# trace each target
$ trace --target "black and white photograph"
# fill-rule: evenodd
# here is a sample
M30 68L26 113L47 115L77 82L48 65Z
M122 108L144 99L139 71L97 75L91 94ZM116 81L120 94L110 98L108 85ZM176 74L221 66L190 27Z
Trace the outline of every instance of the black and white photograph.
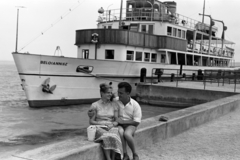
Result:
M149 0L0 0L0 110L0 160L7 160L240 160L240 52L240 23L238 19L240 4L240 0L177 0L171 1Z

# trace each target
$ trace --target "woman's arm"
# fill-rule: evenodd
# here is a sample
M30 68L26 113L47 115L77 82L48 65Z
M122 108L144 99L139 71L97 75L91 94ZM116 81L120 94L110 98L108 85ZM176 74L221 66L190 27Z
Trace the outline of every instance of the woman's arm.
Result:
M96 120L95 122L96 116L96 112L94 111L92 111L92 114L90 118L89 116L89 121L90 125L96 125Z
M92 111L94 112L94 114L89 120L90 125L111 125L112 123L113 122L105 123L107 122L96 121L96 113L97 115L96 110Z
M93 114L92 117L90 117L89 121L90 125L100 125L100 123L96 121L96 111L94 110L92 110Z
M118 126L118 122L116 120L118 119L119 115L119 110L115 109L114 112L114 119L113 126Z

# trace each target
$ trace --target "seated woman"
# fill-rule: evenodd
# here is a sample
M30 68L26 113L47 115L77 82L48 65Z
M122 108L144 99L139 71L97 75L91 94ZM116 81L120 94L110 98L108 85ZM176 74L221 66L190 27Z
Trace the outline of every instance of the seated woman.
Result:
M91 119L89 121L91 125L96 125L97 127L95 142L100 142L107 160L115 160L115 153L119 153L122 158L122 145L120 136L118 132L118 123L115 121L118 117L118 106L116 102L115 101L111 101L112 96L113 98L112 91L112 87L106 84L102 84L101 83L100 88L101 99L91 105L90 111L93 111L93 116L89 118ZM112 159L111 158L111 152L112 154Z

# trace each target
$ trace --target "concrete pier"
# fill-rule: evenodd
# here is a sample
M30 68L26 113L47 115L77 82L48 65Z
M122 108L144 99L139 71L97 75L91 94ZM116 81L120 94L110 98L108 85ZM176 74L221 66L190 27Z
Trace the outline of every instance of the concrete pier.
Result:
M192 128L196 127L205 123L211 121L238 109L240 105L240 95L232 92L226 93L213 93L209 92L209 95L202 96L207 102L195 106L164 114L169 120L166 122L159 121L160 115L143 120L137 131L135 136L136 144L138 150L147 148L153 145L151 144L162 142L162 141L177 135L186 131ZM104 160L103 154L99 144L76 138L68 140L32 150L19 154L14 157L10 157L11 160L22 160L23 158L27 159L36 160L44 160L42 159L51 160ZM190 96L194 91L190 94L191 91L186 90L185 94ZM210 95L216 97L211 100ZM197 94L200 96L200 92ZM142 96L139 93L138 96Z
M240 158L240 133L240 109L238 108L237 110L205 124L191 129L185 132L173 137L157 143L155 143L150 147L139 150L138 151L141 160L239 160Z
M136 96L138 102L149 104L164 106L170 106L174 107L183 108L200 104L209 102L226 97L238 94L233 92L228 91L208 90L194 88L198 85L195 82L195 85L191 87L193 88L179 87L165 86L159 85L143 84L138 85L137 90Z

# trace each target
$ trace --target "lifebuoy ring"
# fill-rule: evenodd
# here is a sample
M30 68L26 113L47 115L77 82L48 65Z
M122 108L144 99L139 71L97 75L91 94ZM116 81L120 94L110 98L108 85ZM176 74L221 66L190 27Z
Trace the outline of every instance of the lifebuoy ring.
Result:
M182 24L184 25L187 24L186 20L182 20Z
M92 36L92 38L91 42L94 43L98 43L98 34L97 33L93 33Z

